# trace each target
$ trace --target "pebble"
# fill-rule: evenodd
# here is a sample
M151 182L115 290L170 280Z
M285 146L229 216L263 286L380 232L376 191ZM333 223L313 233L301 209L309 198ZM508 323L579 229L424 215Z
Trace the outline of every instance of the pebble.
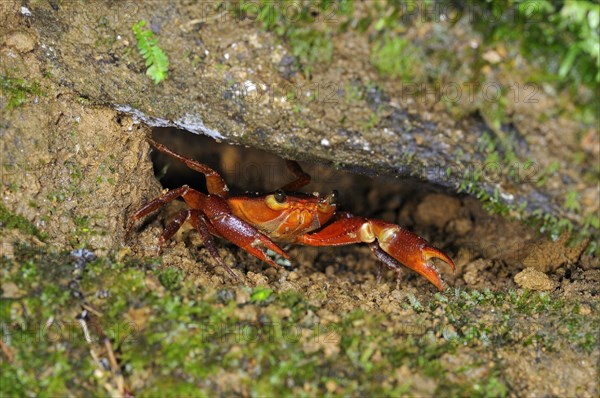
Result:
M538 291L547 291L554 290L557 284L551 280L546 274L531 267L529 267L517 274L514 278L515 283L522 288Z
M33 50L35 46L35 41L33 37L29 34L25 32L21 31L12 32L6 39L5 44L9 47L14 48L17 52L21 53L25 53L29 52Z
M415 214L416 222L422 225L434 225L439 228L443 228L447 222L456 217L456 215L461 205L461 203L459 199L442 194L437 193L426 196L422 202L417 207Z
M239 304L244 304L250 301L250 293L245 290L241 289L236 291L236 303Z
M328 278L330 278L334 276L335 272L335 267L334 267L330 265L326 267L325 273Z
M299 274L295 271L291 271L288 276L288 280L293 281L299 279Z

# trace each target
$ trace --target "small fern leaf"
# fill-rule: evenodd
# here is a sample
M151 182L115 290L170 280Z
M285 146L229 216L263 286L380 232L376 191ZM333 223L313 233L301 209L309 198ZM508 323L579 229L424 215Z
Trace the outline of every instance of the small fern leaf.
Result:
M141 19L139 22L133 25L132 29L136 37L138 44L138 48L140 55L144 58L147 69L146 74L151 77L155 84L158 84L164 80L167 76L169 64L169 61L167 56L161 48L157 46L158 40L154 36L153 32L145 28L147 22Z

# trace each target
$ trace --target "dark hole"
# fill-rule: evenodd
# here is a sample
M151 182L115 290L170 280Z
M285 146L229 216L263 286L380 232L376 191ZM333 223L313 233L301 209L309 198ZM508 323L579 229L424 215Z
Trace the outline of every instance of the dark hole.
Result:
M171 128L155 128L152 133L155 140L165 145L177 153L205 164L220 173L228 185L232 194L259 193L272 192L294 179L282 158L260 150L217 142L210 138ZM405 226L409 226L413 223L409 215L401 216L401 208L406 205L417 203L426 193L439 189L408 178L374 178L336 170L327 166L304 162L300 162L301 167L312 177L311 183L300 190L309 193L318 192L322 195L327 195L334 189L339 192L339 209L361 216L379 218ZM199 191L207 193L203 175L190 169L184 164L154 149L151 156L156 174L164 188L174 189L186 184Z

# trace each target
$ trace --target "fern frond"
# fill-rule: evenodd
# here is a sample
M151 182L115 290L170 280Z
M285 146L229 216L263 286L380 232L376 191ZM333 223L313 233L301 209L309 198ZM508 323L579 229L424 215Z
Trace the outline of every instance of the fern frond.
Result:
M145 59L147 68L146 74L152 78L155 84L158 84L166 78L168 73L169 61L167 56L161 48L157 46L158 39L155 38L152 31L144 28L146 25L146 21L142 20L133 25L132 29L136 37L138 44L138 48L140 55Z

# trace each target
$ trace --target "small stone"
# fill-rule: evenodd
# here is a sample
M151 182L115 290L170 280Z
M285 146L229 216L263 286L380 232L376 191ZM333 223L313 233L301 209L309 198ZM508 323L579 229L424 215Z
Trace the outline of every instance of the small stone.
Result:
M31 11L26 7L25 6L21 6L20 9L21 14L27 17L31 17L32 15Z
M466 235L472 230L473 224L471 220L467 218L458 218L449 222L448 227L449 231L454 231L457 235L462 237Z
M330 278L334 276L335 272L335 268L332 266L330 265L326 267L325 273L328 278Z
M5 41L6 46L14 48L18 53L25 53L29 52L33 50L35 46L35 41L33 37L29 34L25 32L21 31L16 31L9 34Z
M0 292L3 298L18 298L24 294L25 292L18 288L18 287L15 283L11 282L4 282L0 287Z
M525 269L516 275L515 274L514 280L520 287L532 290L539 291L547 291L554 290L556 286L556 283L549 279L549 278L546 274L535 269L531 267Z
M292 310L288 308L284 308L280 310L279 309L278 315L282 318L289 318L292 314Z
M224 303L228 303L228 302L233 300L236 295L235 294L232 290L226 289L219 289L221 290L217 291L216 296L220 302Z
M544 273L554 272L565 263L570 262L576 262L587 245L587 241L581 241L578 245L572 246L566 245L569 239L568 234L564 233L557 241L541 240L537 243L529 245L525 257L522 261L523 266L529 268L533 268Z
M95 254L91 251L86 249L79 249L71 251L70 255L74 258L75 263L74 266L76 269L80 269L85 268L86 264L92 261L96 258Z
M589 305L584 304L580 306L579 310L579 314L584 316L589 315L593 312L592 311Z
M250 295L248 291L241 289L236 291L236 303L239 304L244 304L250 301Z
M492 64L496 64L502 61L502 59L501 55L497 52L493 50L489 50L482 55L483 59Z
M259 273L248 272L247 275L248 280L252 281L254 286L268 286L269 284L268 278L264 275Z
M335 391L337 388L337 383L333 380L328 380L325 384L325 386L328 392L331 393L335 392Z
M483 272L490 264L490 260L481 259L477 259L465 265L463 277L465 281L469 286L473 286L477 284L482 282L482 276Z

